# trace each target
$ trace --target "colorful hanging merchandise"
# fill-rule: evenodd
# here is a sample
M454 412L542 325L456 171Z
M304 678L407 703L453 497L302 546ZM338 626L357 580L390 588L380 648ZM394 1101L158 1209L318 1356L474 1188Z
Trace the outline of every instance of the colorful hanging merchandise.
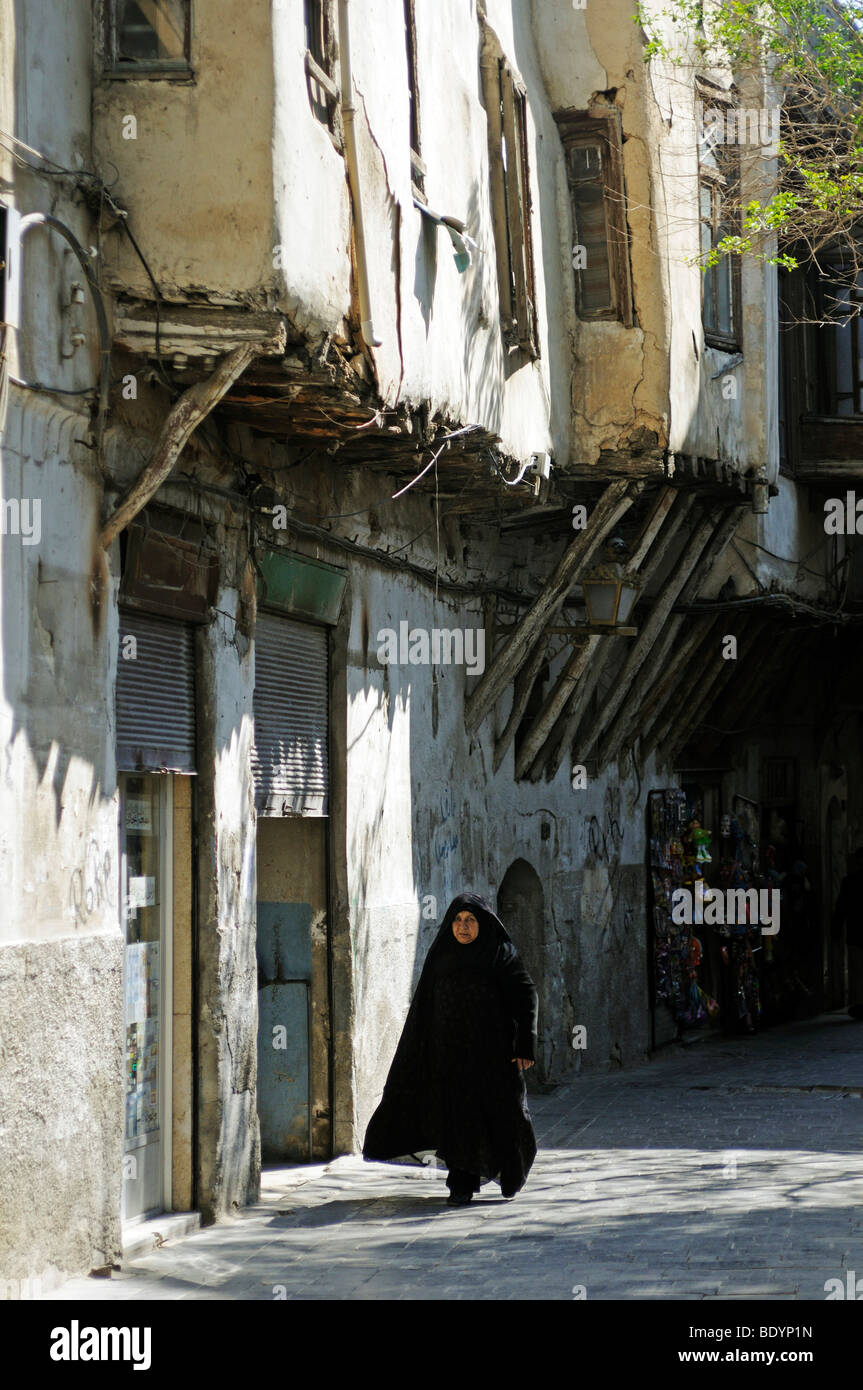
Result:
M725 1023L747 1033L754 1033L761 1014L760 983L757 956L761 950L762 938L759 925L750 923L747 903L745 921L714 927L723 940L721 955L726 977L726 999L723 1010L729 1015ZM766 881L758 867L758 848L744 823L735 816L730 821L727 839L732 852L723 858L719 871L720 890L760 888Z
M677 789L651 793L649 799L651 876L653 895L655 999L668 1005L679 1028L703 1024L718 1014L718 1005L701 987L698 980L703 954L702 941L692 934L692 925L673 921L672 896L676 888L687 888L696 901L696 883L700 880L702 864L710 862L710 835L690 815L685 794Z

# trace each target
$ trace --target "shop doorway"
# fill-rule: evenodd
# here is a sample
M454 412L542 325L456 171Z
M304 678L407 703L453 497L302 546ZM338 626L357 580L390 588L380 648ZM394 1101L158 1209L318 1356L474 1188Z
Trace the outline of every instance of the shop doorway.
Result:
M326 820L309 816L280 819L261 818L257 833L257 939L259 1024L258 1041L258 1103L262 1157L265 1162L306 1162L331 1156L331 1137L329 1085L330 1043L326 893Z
M121 610L116 710L122 921L124 936L124 1044L125 1096L122 1219L133 1224L160 1211L192 1209L194 1202L193 1161L193 1056L192 1025L193 859L192 848L196 726L193 630L189 625L146 612Z
M167 774L120 774L122 899L125 942L124 965L125 1110L122 1219L127 1224L161 1211L193 1208L192 985L191 973L192 907L192 779Z
M329 802L329 673L327 628L264 610L258 614L255 640L254 743L253 756L257 825L258 1102L262 1158L267 1162L308 1162L331 1154L329 951L327 900L327 846Z

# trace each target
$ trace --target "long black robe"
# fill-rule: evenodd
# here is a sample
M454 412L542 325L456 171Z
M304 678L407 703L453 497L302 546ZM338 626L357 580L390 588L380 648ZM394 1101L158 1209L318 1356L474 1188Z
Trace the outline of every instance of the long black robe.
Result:
M391 1067L381 1101L368 1126L362 1155L369 1160L388 1160L434 1149L447 1166L478 1175L481 1181L498 1180L506 1191L517 1191L525 1182L536 1154L536 1142L527 1107L525 1081L513 1058L536 1059L537 992L505 928L482 897L462 893L450 905L426 959ZM478 938L468 946L455 941L451 927L456 914L471 911L479 922Z

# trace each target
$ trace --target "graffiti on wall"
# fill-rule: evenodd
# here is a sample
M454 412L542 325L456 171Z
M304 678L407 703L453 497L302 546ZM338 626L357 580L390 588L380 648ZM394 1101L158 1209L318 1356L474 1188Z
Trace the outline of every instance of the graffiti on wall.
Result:
M76 925L80 925L102 909L103 905L114 906L112 858L110 850L101 850L95 838L91 837L87 849L83 867L75 869L70 876L69 891L70 904Z

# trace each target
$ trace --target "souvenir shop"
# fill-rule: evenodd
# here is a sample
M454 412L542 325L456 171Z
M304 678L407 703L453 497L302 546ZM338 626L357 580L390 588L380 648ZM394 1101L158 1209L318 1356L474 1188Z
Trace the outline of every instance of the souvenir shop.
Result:
M762 934L759 924L748 921L705 923L704 894L707 889L769 889L781 885L768 845L762 865L759 850L759 806L743 796L734 796L731 810L720 814L719 787L685 786L651 792L648 805L651 1000L653 1048L699 1029L718 1029L727 1034L752 1034L763 1020L763 998L766 976L769 987L777 937ZM691 911L674 910L682 901L691 905ZM689 895L672 896L681 888Z

